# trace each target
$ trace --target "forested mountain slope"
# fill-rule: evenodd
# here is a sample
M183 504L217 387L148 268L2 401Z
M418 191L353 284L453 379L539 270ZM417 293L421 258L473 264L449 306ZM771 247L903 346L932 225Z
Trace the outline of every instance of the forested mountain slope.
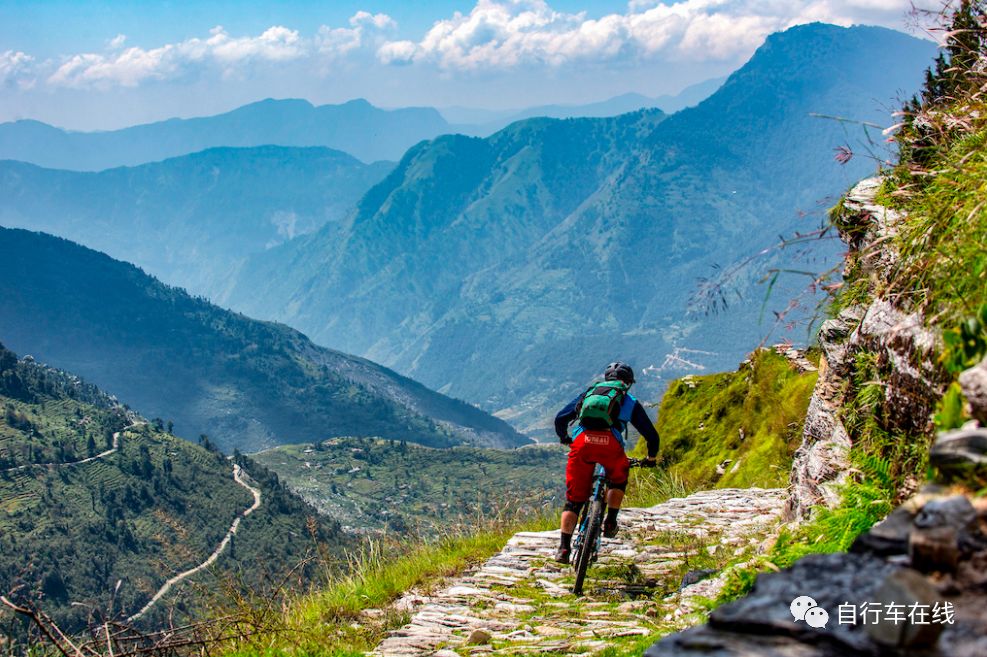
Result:
M235 518L251 505L251 494L232 477L233 463L207 443L199 447L168 433L162 425L148 422L78 377L46 367L29 358L20 360L0 344L0 554L0 585L4 594L19 602L40 599L44 609L68 630L79 630L91 607L114 610L128 616L138 611L168 578L205 560L216 548ZM281 577L304 559L316 541L336 549L353 544L332 520L325 519L280 484L276 476L248 459L238 459L251 485L260 492L262 504L241 521L232 548L225 549L212 573L203 573L198 580L227 576L241 568L246 582L261 587L265 576ZM166 598L161 607L174 603L174 598ZM178 608L189 608L187 596Z
M378 436L442 447L462 443L513 447L528 442L505 423L465 403L448 398L366 360L316 346L298 332L280 325L252 320L162 284L133 266L59 238L17 229L0 229L0 324L5 342L15 349L78 374L125 400L147 416L173 420L180 436L209 435L222 449L250 451L282 443L317 440L339 435Z
M214 299L221 298L246 257L342 220L366 191L385 176L394 165L385 161L367 165L345 153L325 148L298 148L266 146L249 148L216 148L151 164L92 173L47 169L15 161L0 162L0 221L2 225L52 233L129 262L134 262L164 281Z
M761 320L764 289L753 285L771 267L794 266L792 253L763 258L746 267L731 267L777 242L777 236L818 227L820 210L853 179L875 167L860 121L888 122L893 97L917 88L922 67L933 57L934 45L889 30L812 24L771 36L749 61L705 102L667 118L649 111L607 119L519 122L485 140L448 135L412 149L384 181L368 192L343 233L324 231L295 240L252 259L229 299L235 308L297 326L321 342L375 359L443 391L477 402L530 430L546 427L546 406L562 402L606 363L619 356L646 371L639 384L645 397L658 394L682 347L708 352L698 366L732 368L772 327ZM730 273L722 279L733 310L719 317L705 317L694 296L700 276L717 274L714 265ZM799 269L823 270L837 262L838 246L826 242L816 252L819 262L796 264ZM774 305L783 306L807 281L795 277L776 284ZM844 166L832 160L834 147L850 146L857 154ZM813 114L835 114L851 122L820 118Z

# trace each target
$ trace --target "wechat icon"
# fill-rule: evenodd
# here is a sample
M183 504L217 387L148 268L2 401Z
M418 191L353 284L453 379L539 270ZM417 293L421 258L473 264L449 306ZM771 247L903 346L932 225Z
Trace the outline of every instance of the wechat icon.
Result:
M825 627L829 619L828 612L820 607L812 597L802 595L795 598L790 605L790 610L796 622L803 621L810 626L814 628L820 629Z

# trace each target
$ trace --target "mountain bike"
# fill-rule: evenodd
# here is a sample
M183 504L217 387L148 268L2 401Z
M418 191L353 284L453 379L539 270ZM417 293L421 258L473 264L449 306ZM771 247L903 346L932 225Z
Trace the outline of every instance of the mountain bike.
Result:
M605 501L607 489L606 473L603 467L597 463L593 476L592 492L588 502L582 509L576 532L573 538L573 562L575 570L575 581L572 592L576 595L581 595L586 572L590 564L596 561L602 541L602 527L607 506ZM642 462L637 459L629 459L630 468L639 467Z

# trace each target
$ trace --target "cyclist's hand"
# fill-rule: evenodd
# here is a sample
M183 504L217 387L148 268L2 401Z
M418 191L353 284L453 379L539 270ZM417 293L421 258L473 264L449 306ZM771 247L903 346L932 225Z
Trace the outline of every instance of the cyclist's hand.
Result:
M571 436L566 435L566 436L560 438L559 440L562 445L566 445L567 446L572 444L573 440Z
M649 468L653 468L657 466L656 457L649 457L640 461L640 467Z

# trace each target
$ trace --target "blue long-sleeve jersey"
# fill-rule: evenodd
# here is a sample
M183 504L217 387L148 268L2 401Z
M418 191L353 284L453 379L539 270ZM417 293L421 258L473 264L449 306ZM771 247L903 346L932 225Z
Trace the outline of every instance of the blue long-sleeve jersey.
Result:
M659 435L642 404L630 394L626 394L619 413L617 424L614 428L614 432L618 440L623 444L623 434L628 422L637 430L646 441L648 457L653 459L658 453L660 441ZM583 392L567 404L555 417L555 430L561 441L566 438L569 425L577 418L577 408L582 400L586 393ZM582 427L577 427L575 435L582 431Z

